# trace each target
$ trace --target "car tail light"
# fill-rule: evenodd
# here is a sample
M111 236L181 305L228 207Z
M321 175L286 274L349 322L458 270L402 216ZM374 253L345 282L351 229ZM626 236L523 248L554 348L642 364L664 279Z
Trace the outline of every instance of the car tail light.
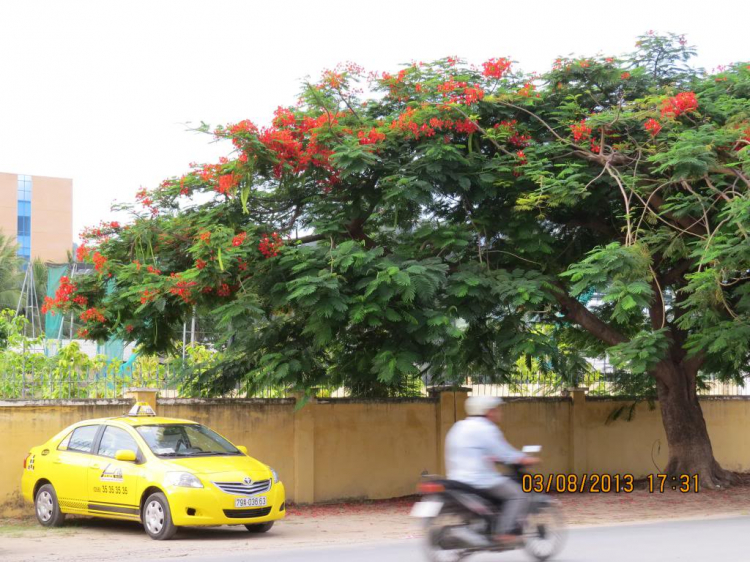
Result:
M31 454L32 453L28 453L24 460L23 464L23 468L26 469L27 467L28 459L30 458Z
M445 491L445 487L441 484L433 482L425 482L418 485L418 490L420 493L425 495L430 494L434 494L441 493Z

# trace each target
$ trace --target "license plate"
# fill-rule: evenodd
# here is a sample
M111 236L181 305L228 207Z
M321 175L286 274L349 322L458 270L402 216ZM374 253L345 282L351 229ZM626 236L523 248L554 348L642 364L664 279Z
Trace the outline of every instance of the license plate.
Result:
M261 507L267 505L267 497L253 497L249 498L235 498L235 508L254 507Z
M412 509L411 513L411 517L426 518L436 517L440 512L444 504L438 501L421 501L423 502L416 503Z

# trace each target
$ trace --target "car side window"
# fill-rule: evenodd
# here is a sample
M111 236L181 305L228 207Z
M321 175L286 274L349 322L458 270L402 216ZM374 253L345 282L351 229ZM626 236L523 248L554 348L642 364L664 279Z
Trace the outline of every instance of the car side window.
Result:
M123 429L111 426L106 426L99 445L98 451L98 455L113 458L118 450L128 450L133 451L137 456L139 450L135 440L128 432Z
M97 425L96 425L78 427L73 431L67 444L67 450L87 453L91 452L93 442L99 428L99 426Z

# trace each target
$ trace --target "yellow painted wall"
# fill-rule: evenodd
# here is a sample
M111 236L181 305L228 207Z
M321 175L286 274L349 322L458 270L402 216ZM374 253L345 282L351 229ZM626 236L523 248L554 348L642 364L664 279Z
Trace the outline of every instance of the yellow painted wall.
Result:
M393 403L374 402L366 403L324 403L315 405L315 474L314 501L327 501L339 498L361 498L380 499L414 494L422 471L433 474L437 471L436 406L434 402L421 401Z
M563 399L552 399L548 400L526 400L508 401L502 408L502 417L500 425L507 440L515 447L519 449L525 445L542 445L541 457L543 461L539 468L539 472L550 472L554 473L565 472L569 471L569 441L571 436L569 419L571 407L570 401Z
M98 401L94 400L78 401L45 401L25 402L26 405L13 405L13 401L0 402L0 435L2 439L0 458L0 516L9 506L16 507L20 506L20 482L23 469L23 462L30 448L45 442L67 426L82 420L121 415L127 412L131 405L131 401L121 400Z
M371 401L333 400L313 401L297 411L294 401L168 399L158 400L157 411L160 415L194 420L206 424L239 445L246 445L250 454L275 468L285 483L290 501L319 502L348 498L387 498L413 494L422 472L441 472L444 436L455 421L464 417L463 402L466 394L450 392L431 400ZM508 440L518 448L528 444L543 445L541 472L633 473L638 478L665 468L668 450L659 412L640 403L632 421L606 422L613 409L630 403L612 400L527 399L510 401L504 406L501 426ZM23 460L30 446L40 444L65 427L80 420L120 415L128 411L133 400L0 402L0 435L4 436L0 464L0 514L17 504ZM750 471L750 435L745 429L750 423L750 400L737 399L705 399L702 405L718 462L734 471Z

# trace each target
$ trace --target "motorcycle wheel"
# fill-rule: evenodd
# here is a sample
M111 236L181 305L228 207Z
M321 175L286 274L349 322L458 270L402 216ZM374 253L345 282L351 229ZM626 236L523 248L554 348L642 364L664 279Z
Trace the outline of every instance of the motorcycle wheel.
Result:
M562 513L558 506L554 504L550 504L541 508L535 513L528 514L524 531L524 550L537 561L545 561L558 553L563 547L566 536L566 530Z
M469 553L463 548L451 548L451 539L449 535L450 528L466 524L466 521L456 521L460 516L453 513L442 513L426 521L425 538L425 550L426 558L431 562L457 562L463 559Z

